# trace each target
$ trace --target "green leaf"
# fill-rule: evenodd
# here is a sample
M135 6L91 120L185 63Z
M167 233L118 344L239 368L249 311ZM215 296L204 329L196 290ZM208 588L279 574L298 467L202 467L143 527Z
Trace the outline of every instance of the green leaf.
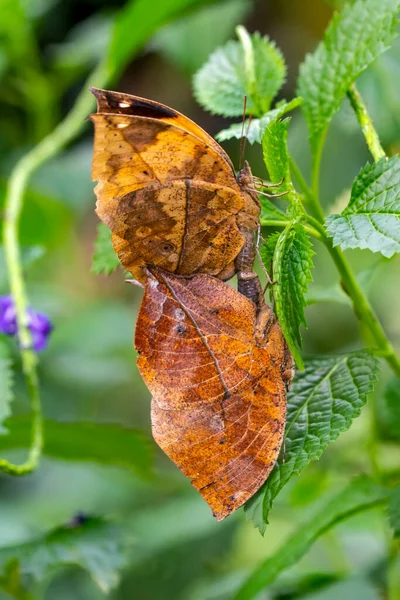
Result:
M393 530L395 537L400 537L400 486L397 486L392 492L390 498L388 510L389 518L390 525Z
M8 432L3 426L4 421L11 413L10 405L14 398L13 383L14 378L13 376L12 363L8 347L6 343L0 340L0 435Z
M340 14L335 14L325 34L324 38L313 54L307 56L305 62L301 65L298 86L298 94L303 97L303 108L309 131L312 150L316 151L324 135L330 121L339 108L347 90L359 75L382 53L389 48L394 38L397 21L396 16L399 5L399 0L359 0L353 4L346 4Z
M300 326L307 326L304 313L305 299L309 282L312 281L311 270L313 266L312 257L314 253L311 242L302 225L297 222L293 222L284 229L277 242L273 261L273 277L276 282L273 289L276 313L287 343L299 368L303 369L303 362L299 352L302 345Z
M251 7L248 0L228 0L212 6L204 6L192 14L182 17L158 31L151 42L151 47L160 51L186 73L191 75L201 67L216 47L226 42L232 34L235 26L245 18ZM218 27L214 26L218 22Z
M292 476L300 473L311 461L319 459L328 445L349 428L354 418L358 416L375 381L378 367L376 358L364 350L344 355L315 357L305 360L305 371L296 373L288 395L286 428L284 445L285 451L280 457L265 485L246 505L247 516L253 519L255 525L264 533L268 522L268 516L274 499Z
M238 139L242 139L242 129L248 141L252 144L256 142L261 143L263 134L267 126L272 122L280 118L285 114L301 105L302 99L300 98L296 98L289 102L284 101L274 108L266 113L259 119L246 120L243 127L242 122L233 124L228 128L221 131L215 136L218 141L222 142L233 138Z
M260 249L260 254L263 262L266 268L268 273L270 272L271 268L271 262L273 259L277 243L280 236L280 232L276 232L270 235L269 235L265 242Z
M353 184L349 204L340 215L335 214L327 217L326 224L329 236L333 238L334 246L340 245L343 249L352 248L368 249L374 252L381 252L384 256L389 258L395 253L400 252L400 160L397 155L389 159L383 158L378 162L371 165L369 163L360 171Z
M391 434L400 439L400 378L392 378L387 384L384 395L385 403L385 420L387 427Z
M103 274L110 275L120 264L118 257L113 248L111 240L111 232L103 223L99 223L97 227L97 235L94 246L94 252L92 262L91 272L95 274Z
M153 458L153 444L147 435L141 431L127 428L117 424L76 422L61 422L45 420L44 425L44 447L43 451L45 455L59 459L71 461L91 461L101 464L122 467L132 469L138 476L147 477L151 474ZM0 450L29 447L31 430L31 419L27 417L13 417L7 420L6 425L10 432L8 436L0 437Z
M278 187L274 188L272 193L280 194L286 192L285 199L299 207L299 200L291 179L289 156L287 146L288 129L291 118L286 118L284 121L278 120L272 122L265 130L262 139L263 158L271 180L273 184L283 182Z
M273 42L257 33L250 36L242 26L238 30L242 43L230 41L224 46L213 53L206 64L194 75L194 91L197 101L207 110L214 114L219 114L230 117L243 115L243 108L244 96L247 96L246 113L260 117L269 111L272 101L285 80L286 68L282 55Z
M261 197L260 200L261 204L261 208L260 223L262 226L271 225L271 221L275 221L279 222L286 221L288 224L290 221L287 214L285 213L275 205L266 197Z
M91 517L87 519L83 524L76 526L72 524L57 528L45 535L31 541L18 545L0 548L0 572L4 574L10 562L17 559L19 564L21 575L26 576L40 582L56 569L68 565L76 565L88 571L97 585L106 594L118 585L120 577L120 571L127 565L126 554L132 541L128 539L124 529L113 524L103 519Z
M295 564L310 548L318 538L340 522L360 512L385 504L388 497L388 490L376 484L366 477L361 477L354 480L337 495L329 497L312 516L309 520L304 522L275 552L272 556L256 567L235 596L233 600L250 600L257 597L260 592L276 580L281 573Z

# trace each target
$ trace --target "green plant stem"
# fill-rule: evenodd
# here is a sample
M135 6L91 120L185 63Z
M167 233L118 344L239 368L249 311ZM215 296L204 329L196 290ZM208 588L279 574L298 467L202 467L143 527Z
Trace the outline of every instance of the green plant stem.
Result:
M371 118L368 113L366 106L355 84L353 84L347 92L347 95L349 99L367 143L369 149L375 161L376 162L385 157L386 155L382 147L377 133Z
M32 410L32 439L31 446L27 459L23 464L15 465L4 459L0 459L0 470L15 475L23 475L31 472L36 469L41 453L43 444L42 421L42 413L38 378L37 373L37 358L32 348L32 342L30 333L27 327L26 316L28 304L22 268L18 236L20 218L23 205L23 198L30 177L35 170L48 159L55 155L80 132L85 119L93 104L92 98L87 91L87 86L85 86L71 111L60 125L19 161L12 172L9 181L5 203L3 232L5 256L10 288L15 304L22 365L25 377ZM103 61L93 72L90 76L90 84L101 87L107 82L109 70Z
M369 301L356 278L346 257L339 247L334 247L331 239L327 237L322 223L312 217L308 216L307 219L311 226L318 231L327 249L330 254L341 277L341 281L343 289L352 301L354 312L358 318L368 330L379 350L379 355L385 359L396 375L400 377L400 362L378 318Z
M317 239L323 243L326 236L325 237L325 232L319 230L312 225L308 224L305 224L304 227L307 233L308 233L313 237ZM285 227L289 225L291 221L286 220L282 220L270 219L272 220L265 219L261 219L261 225L267 227Z
M290 155L289 157L290 168L295 179L300 189L303 193L307 201L312 197L312 191L308 185L300 169L294 159Z
M327 131L327 128L319 139L318 144L313 155L312 163L311 188L311 195L309 198L309 207L312 214L319 222L323 223L325 218L319 199L319 182L320 168L323 149Z
M312 166L312 185L308 199L308 206L313 216L306 219L320 233L341 277L342 287L352 301L355 314L366 327L371 335L381 356L385 359L396 375L400 377L400 362L375 312L355 276L346 257L339 247L334 247L331 239L327 237L324 227L325 217L319 199L319 179L321 158L327 131L325 131L320 138L314 152ZM373 141L373 153L378 161L382 151L378 136L369 117L361 97L353 85L350 92L353 98L356 98L358 114L362 110L363 122L368 124L368 140Z
M352 300L354 312L361 322L366 326L373 338L376 344L380 354L387 362L397 376L400 377L400 362L379 320L356 278L343 252L337 247L333 247L332 241L326 237L325 244L341 276L342 286L344 290Z

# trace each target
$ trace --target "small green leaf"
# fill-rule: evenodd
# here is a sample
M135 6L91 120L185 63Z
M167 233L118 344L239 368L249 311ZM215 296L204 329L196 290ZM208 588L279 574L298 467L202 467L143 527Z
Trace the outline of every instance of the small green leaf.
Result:
M204 108L212 113L232 117L242 115L243 111L244 96L247 96L247 102L246 113L260 117L269 111L273 99L285 80L286 68L282 55L273 42L257 33L249 35L243 27L238 30L242 42L229 41L226 45L216 50L210 57L208 61L194 76L194 92L197 100Z
M309 282L312 281L311 271L313 267L312 257L314 253L310 240L301 224L297 222L293 222L283 230L277 242L273 262L273 277L276 281L274 288L275 310L285 338L299 368L303 369L303 363L299 351L302 345L300 326L307 326L304 313L305 299Z
M400 252L400 160L397 155L389 159L383 158L378 162L371 165L369 163L360 171L353 184L349 204L340 215L335 214L327 217L326 224L329 236L333 238L334 246L340 245L343 249L352 248L368 249L374 252L381 252L384 256L389 258L395 253Z
M290 111L301 105L302 99L300 98L296 98L289 102L284 101L277 106L266 113L259 119L255 118L250 120L246 120L244 124L240 123L233 124L228 128L221 131L215 136L218 141L222 142L233 138L238 139L242 139L242 130L248 141L252 144L256 142L261 143L263 134L267 126L272 122L280 118Z
M265 485L246 505L246 512L263 534L267 526L269 513L275 498L292 476L300 473L311 461L319 459L328 445L338 437L340 433L347 430L353 421L359 414L366 401L367 395L372 389L376 378L378 368L377 359L364 350L345 355L315 357L305 360L305 371L296 373L288 395L286 431L284 446L285 450L280 457Z
M298 85L298 94L304 98L303 109L308 124L312 149L316 151L330 121L339 108L347 90L359 75L382 53L389 48L395 36L397 20L396 16L399 6L399 0L359 0L353 4L346 4L340 14L335 14L321 42L314 53L308 56L300 68L300 75Z
M132 542L127 536L123 529L103 519L91 517L78 526L65 526L54 529L46 535L22 544L0 548L0 572L4 574L11 561L18 560L21 575L30 577L36 581L41 582L56 569L68 565L77 565L88 571L99 588L106 594L118 585L120 578L120 572L127 564L126 553Z
M12 362L10 356L8 347L6 343L0 340L0 435L8 432L3 426L3 422L11 413L10 405L14 398L13 385L13 377Z
M392 378L386 386L384 397L385 401L385 420L388 429L396 438L400 439L400 378Z
M271 270L271 262L273 259L277 243L280 236L280 232L276 232L270 235L269 235L265 242L260 249L260 254L263 262L268 272L272 271Z
M360 512L385 504L389 494L388 490L376 484L366 477L355 478L347 487L334 496L330 495L319 507L308 520L301 524L299 528L275 551L271 557L264 561L251 573L235 596L233 600L249 600L259 597L259 593L276 580L281 573L298 562L301 557L305 555L315 541L330 529L340 522Z
M390 498L388 510L389 518L390 525L393 530L395 537L400 537L400 486L397 486L392 492Z
M94 252L92 262L91 272L95 274L103 274L110 275L120 264L118 257L113 248L111 240L111 233L104 223L99 223L97 229L97 235L94 246Z
M73 461L91 461L102 464L127 468L131 469L138 475L146 478L151 474L153 458L153 446L150 439L144 432L134 429L130 429L117 424L76 422L61 422L45 420L44 425L44 446L43 451L45 455L64 460ZM30 441L31 419L27 417L13 417L7 420L6 425L10 432L8 436L0 437L0 450L29 447Z
M265 129L262 140L263 157L271 180L273 184L283 182L278 187L274 188L272 193L280 194L285 193L284 199L299 207L299 200L291 179L289 157L287 146L288 129L290 121L290 117L282 121L278 120L274 121Z
M271 225L270 221L275 221L280 222L285 221L289 224L290 220L286 214L275 205L266 197L261 197L260 200L261 204L261 208L260 223L263 226L267 225Z

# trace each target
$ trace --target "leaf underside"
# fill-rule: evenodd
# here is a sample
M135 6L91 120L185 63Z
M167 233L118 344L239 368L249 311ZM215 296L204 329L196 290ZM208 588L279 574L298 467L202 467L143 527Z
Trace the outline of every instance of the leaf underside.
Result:
M368 249L374 252L381 252L384 256L389 258L400 251L400 158L396 155L390 159L382 158L378 163L368 164L360 171L353 184L349 204L340 215L336 214L327 217L326 224L328 235L333 238L333 245L340 245L343 249L354 248Z
M221 131L215 136L218 141L221 142L234 138L239 139L243 137L242 130L248 141L252 144L256 142L261 143L262 137L265 130L272 122L280 118L288 112L299 106L301 102L301 98L296 98L289 102L284 102L269 111L260 118L255 118L250 120L246 120L244 124L240 123L234 123L229 127Z
M122 529L102 519L90 517L78 526L70 526L60 527L33 541L0 549L0 570L4 573L11 560L18 560L21 574L32 578L37 581L42 581L57 568L64 565L78 565L88 571L97 585L103 592L107 593L117 586L120 577L119 573L126 563L125 551L128 545Z

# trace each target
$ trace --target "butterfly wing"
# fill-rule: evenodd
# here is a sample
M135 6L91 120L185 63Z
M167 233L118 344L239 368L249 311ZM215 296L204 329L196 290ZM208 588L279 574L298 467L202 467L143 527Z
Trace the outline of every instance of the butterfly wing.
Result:
M287 351L278 323L273 323L265 340L256 342L255 333L256 321L254 303L219 280L203 274L187 279L153 270L147 282L136 328L135 345L139 353L138 366L144 380L152 393L152 423L153 435L159 445L192 482L210 506L218 520L223 519L249 499L264 482L277 460L283 436L286 410L286 392L281 373L287 358Z
M97 112L137 116L159 120L176 126L193 135L213 149L230 167L234 174L234 167L229 157L220 145L206 132L192 120L177 111L158 102L127 94L99 89L90 87L91 91L96 98L97 102Z
M190 265L191 273L201 271L217 275L229 272L228 277L233 274L233 261L243 246L245 240L239 231L236 216L243 211L248 200L237 184L231 164L224 152L202 129L178 113L156 103L113 92L96 91L99 109L105 111L90 116L95 125L95 142L92 175L99 182L95 189L97 197L97 213L113 233L113 243L124 267L136 276L141 275L137 268L149 264L158 265L172 272L186 274ZM193 251L193 239L200 233L195 255L188 261L188 253ZM212 241L218 230L224 233L215 246ZM109 110L117 110L116 105L120 111L135 111L140 114L112 113Z

